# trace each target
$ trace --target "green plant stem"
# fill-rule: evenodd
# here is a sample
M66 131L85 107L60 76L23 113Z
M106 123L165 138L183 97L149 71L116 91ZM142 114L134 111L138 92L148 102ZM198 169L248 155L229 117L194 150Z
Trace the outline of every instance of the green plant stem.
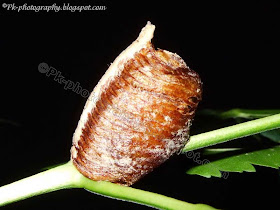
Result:
M81 176L73 166L71 162L68 163L37 174L15 182L4 186L0 187L0 206L2 206L14 202L38 195L61 189L78 187L76 183L77 183Z
M84 188L90 191L95 192L99 194L109 196L115 198L122 199L120 200L130 201L138 203L157 208L161 209L180 210L186 209L195 210L204 210L216 209L204 204L193 204L182 201L162 195L129 187L117 185L109 182L95 182L91 180L84 177L81 183Z
M278 128L280 128L280 114L276 114L274 115L250 121L227 127L212 131L192 136L190 138L188 142L184 148L183 148L182 152L185 152L213 145L231 140L247 136L256 134L262 132Z
M37 195L61 189L74 188L83 188L94 192L100 194L128 201L132 201L138 203L162 209L197 209L202 210L215 208L202 204L192 204L154 193L128 187L122 186L108 182L98 182L90 180L85 177L78 172L71 162L48 170L27 178L18 181L0 188L0 206L1 206ZM255 120L220 129L197 135L191 137L189 141L183 150L184 152L216 144L265 131L278 128L280 127L280 114L275 115Z
M193 204L182 201L162 195L129 187L122 186L108 182L101 182L93 181L80 174L74 166L71 161L65 164L48 170L32 176L7 185L0 188L0 206L4 205L31 197L42 194L62 189L75 188L83 188L98 194L120 199L130 201L162 209L172 209L177 210L181 209L202 210L211 210L216 209L204 204Z

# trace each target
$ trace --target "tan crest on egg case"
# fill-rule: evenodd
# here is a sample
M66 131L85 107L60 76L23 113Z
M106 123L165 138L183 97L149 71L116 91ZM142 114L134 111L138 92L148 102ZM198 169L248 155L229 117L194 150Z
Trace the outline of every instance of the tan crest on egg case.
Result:
M97 181L108 181L129 186L169 158L173 154L181 150L187 141L190 126L198 103L201 99L202 85L198 74L190 69L178 55L164 50L155 50L151 43L155 27L149 21L136 40L116 58L92 92L85 106L73 138L73 145L71 149L71 158L75 166L84 176Z

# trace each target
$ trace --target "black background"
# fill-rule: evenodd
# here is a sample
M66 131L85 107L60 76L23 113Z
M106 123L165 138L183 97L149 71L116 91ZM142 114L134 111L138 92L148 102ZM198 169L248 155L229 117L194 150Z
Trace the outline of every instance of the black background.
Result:
M70 90L65 90L62 85L38 71L38 64L45 62L62 73L65 78L80 83L83 88L91 91L115 57L135 39L143 26L150 20L156 27L153 44L157 47L179 54L189 66L200 74L204 84L203 100L198 108L226 109L235 108L266 109L279 108L279 40L279 5L258 1L248 4L232 2L231 3L217 2L206 3L201 1L186 3L172 1L155 3L139 1L131 1L126 3L107 1L100 2L74 2L70 5L90 5L98 4L107 6L107 11L91 11L77 12L63 11L56 13L25 11L20 12L0 10L1 27L0 44L1 56L0 89L1 93L0 118L10 121L0 124L1 153L0 186L38 172L43 167L68 161L72 135L76 127L86 99ZM231 173L227 180L216 178L208 179L197 176L186 175L185 171L193 162L182 155L175 157L134 185L134 187L166 195L193 203L206 203L222 209L243 209L253 206L271 208L278 203L279 178L277 170L257 167L258 173ZM70 209L148 209L148 207L101 197L82 190L64 190L36 197L7 206L2 209L58 209L66 207ZM47 5L42 1L37 1L36 5ZM199 121L194 121L195 126L199 127Z

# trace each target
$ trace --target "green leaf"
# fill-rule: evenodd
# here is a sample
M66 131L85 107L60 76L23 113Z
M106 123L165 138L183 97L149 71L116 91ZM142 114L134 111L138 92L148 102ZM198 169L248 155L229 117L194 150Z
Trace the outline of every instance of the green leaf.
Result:
M273 129L275 130L267 131L259 134L269 139L278 143L280 143L280 129Z
M241 148L213 148L209 149L204 149L203 151L203 155L213 155L222 153L226 152L233 151L241 150Z
M256 119L269 116L280 113L280 109L267 109L263 110L243 109L242 109L237 108L226 111L207 109L205 109L199 112L200 115L215 117L223 120L232 119L239 123L253 119ZM259 135L267 138L275 142L280 143L280 129L276 129L276 130L267 131L259 134ZM259 136L254 136L257 137Z
M244 109L234 108L236 109L231 109L227 111L218 110L206 109L202 110L198 112L198 115L208 116L212 116L223 119L238 118L249 119L253 119L265 117L276 114L280 113L280 109L268 109L260 110L248 109Z
M224 119L232 118L236 118L253 119L265 117L276 114L280 113L280 110L278 109L257 110L249 109L240 109L236 108L238 109L232 109L228 111L222 112L219 115L220 117Z
M14 121L7 119L0 118L0 126L2 124L6 124L14 126L20 126L20 124Z
M271 148L260 150L250 152L246 152L241 150L237 151L238 155L234 150L235 155L228 156L225 151L223 154L224 157L219 159L213 160L210 159L206 161L204 160L199 162L206 162L206 164L193 167L188 170L186 174L198 175L209 178L212 176L217 177L222 177L226 178L224 173L222 174L221 172L240 172L240 173L244 171L249 172L254 172L256 171L253 165L257 165L262 166L278 169L280 165L280 146L276 146ZM232 153L233 152L227 152Z

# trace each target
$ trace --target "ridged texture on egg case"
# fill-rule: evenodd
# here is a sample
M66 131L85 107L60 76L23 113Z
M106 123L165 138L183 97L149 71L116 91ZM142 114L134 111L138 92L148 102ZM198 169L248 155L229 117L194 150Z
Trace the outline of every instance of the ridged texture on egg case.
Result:
M114 62L115 72L105 76L99 85L93 92L87 103L73 138L73 145L71 151L71 157L74 164L81 173L92 180L111 182L129 186L169 158L173 154L180 151L188 139L189 129L198 103L201 99L202 86L198 74L188 68L184 61L177 55L164 50L155 50L150 41L146 39L144 44L134 52L131 48L129 53L122 53Z

